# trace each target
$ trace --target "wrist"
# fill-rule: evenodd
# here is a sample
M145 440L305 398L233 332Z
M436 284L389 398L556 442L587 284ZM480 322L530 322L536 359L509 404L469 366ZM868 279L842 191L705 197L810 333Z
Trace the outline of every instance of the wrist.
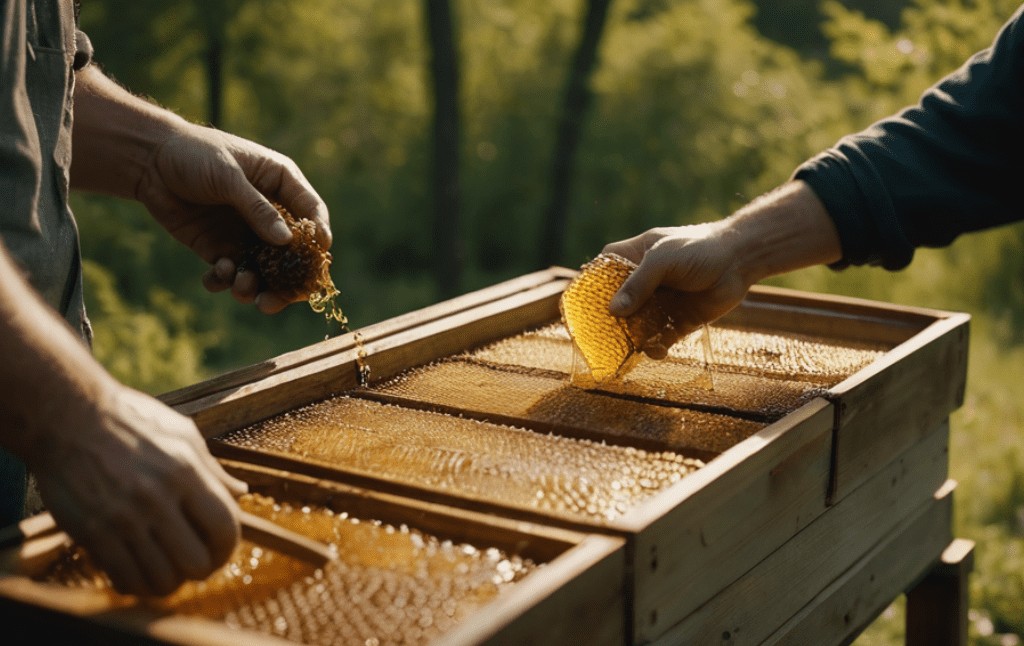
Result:
M35 470L55 460L62 461L70 446L80 442L95 443L96 438L89 438L90 429L100 428L101 421L116 401L123 386L98 365L88 367L86 374L66 375L54 380L45 397L33 404L31 412L25 415L25 431L22 445L16 452Z
M737 259L739 272L750 285L769 277L806 267L837 262L842 256L841 244L835 226L823 204L806 183L790 182L755 200L732 216L723 221L723 237L729 241Z
M172 136L187 129L191 124L179 116L125 90L91 66L76 74L75 117L73 132L74 153L71 174L71 185L77 189L99 192L126 198L134 198L140 181L159 147Z

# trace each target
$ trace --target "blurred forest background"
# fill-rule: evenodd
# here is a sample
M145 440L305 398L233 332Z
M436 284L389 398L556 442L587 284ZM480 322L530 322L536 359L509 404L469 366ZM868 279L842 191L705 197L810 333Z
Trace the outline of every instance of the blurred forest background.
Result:
M987 44L1018 5L1012 0L280 0L92 0L82 3L82 22L106 71L120 82L195 121L209 123L275 148L294 158L329 204L335 236L333 275L354 328L554 263L575 267L597 254L605 243L655 226L717 219L788 178L795 166L844 135L917 100L921 91ZM774 281L781 285L973 313L968 399L953 421L952 474L958 480L956 534L978 541L976 573L972 581L971 633L975 643L1010 646L1024 635L1024 344L1024 226L967 236L946 250L920 250L908 271L810 269ZM203 266L152 224L138 205L79 194L73 204L81 224L90 312L96 326L96 353L119 378L148 392L162 392L317 341L331 330L302 304L270 318L200 288ZM896 644L901 630L899 605L888 610L858 644Z

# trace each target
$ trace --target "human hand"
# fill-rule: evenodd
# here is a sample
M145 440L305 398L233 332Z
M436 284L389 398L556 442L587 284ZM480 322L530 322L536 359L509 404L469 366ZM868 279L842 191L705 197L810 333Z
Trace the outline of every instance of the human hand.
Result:
M721 222L687 226L656 228L634 237L606 245L602 252L617 254L639 264L612 299L609 310L612 315L624 318L638 311L660 287L675 291L671 297L660 298L659 303L670 317L672 332L648 340L642 350L653 358L663 358L673 343L691 333L701 325L719 318L739 304L752 284L741 270L738 254L727 226Z
M111 381L99 397L64 402L41 422L53 430L26 459L37 478L43 498L60 527L85 549L120 592L147 595L171 593L186 579L202 579L227 560L239 538L238 508L232 497L245 492L246 485L227 474L209 453L194 423L151 397Z
M318 243L326 250L332 240L327 207L292 160L281 154L247 140L213 129L184 123L157 147L143 172L136 189L136 197L171 234L212 266L203 277L203 284L209 291L221 291L230 288L235 299L242 303L254 302L264 313L274 313L306 295L259 291L259 278L252 269L240 267L245 247L253 241L253 233L272 245L288 244L293 234L266 196L277 201L298 218L308 219L316 223Z

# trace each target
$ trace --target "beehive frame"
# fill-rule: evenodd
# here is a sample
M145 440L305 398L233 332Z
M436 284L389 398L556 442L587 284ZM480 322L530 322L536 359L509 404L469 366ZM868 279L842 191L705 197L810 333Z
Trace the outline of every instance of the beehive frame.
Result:
M846 642L937 559L950 539L951 484L947 483L948 414L961 404L966 373L967 315L767 288L755 288L726 322L771 331L886 343L893 350L817 398L719 455L708 466L668 488L609 526L568 528L626 539L626 577L622 585L628 643L695 641L734 643L785 642L787 635L814 635L813 644ZM557 299L575 272L553 267L362 329L360 349L353 334L338 337L164 396L164 400L193 417L208 438L357 387L361 360L371 367L371 380L384 380L406 370L558 319ZM311 474L395 495L461 507L472 512L556 525L557 519L522 514L337 469L311 470ZM290 471L310 467L236 452L214 443L220 455L258 460ZM786 601L743 611L755 600L773 599L785 590ZM789 576L791 572L805 572L806 583L795 587ZM877 577L872 566L888 562L886 577ZM872 588L869 602L862 599L855 586ZM842 621L822 621L842 609ZM911 559L907 546L920 543Z
M624 541L614 537L590 535L514 521L324 481L254 465L224 461L229 471L249 484L252 491L279 498L298 498L309 504L331 506L359 517L397 525L407 524L447 540L492 546L545 564L488 602L440 639L449 645L471 645L487 640L493 643L564 643L580 639L612 644L625 636L623 594L601 582L622 580L624 564ZM38 583L21 576L0 574L0 615L15 634L38 641L44 638L81 643L143 643L230 646L243 642L255 646L273 646L292 642L252 631L232 629L214 620L179 615L164 615L142 607L114 608L105 592Z

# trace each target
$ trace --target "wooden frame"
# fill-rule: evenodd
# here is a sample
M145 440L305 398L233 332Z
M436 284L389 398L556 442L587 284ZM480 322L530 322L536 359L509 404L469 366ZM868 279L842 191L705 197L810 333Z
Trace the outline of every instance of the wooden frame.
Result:
M882 344L892 349L866 368L716 457L706 466L610 523L581 523L391 482L369 474L213 446L222 457L241 458L375 490L373 495L420 500L420 504L459 508L479 516L625 539L625 564L618 581L612 568L587 583L616 591L624 603L625 642L722 639L725 634L771 640L787 634L815 634L823 644L859 628L860 614L839 627L818 613L841 606L877 559L902 558L907 542L922 535L923 527L946 527L934 542L948 544L948 497L932 498L947 476L948 414L962 402L966 370L968 316L773 288L754 288L742 305L724 319L722 323L776 332ZM554 267L363 329L358 333L329 340L164 396L164 400L193 418L208 438L359 386L360 365L369 365L371 381L385 380L405 370L558 320L558 298L575 272ZM891 587L938 557L931 542L873 594L879 599L893 592ZM514 634L523 641L529 622L513 621L517 628L494 632L483 619L458 633L467 643ZM751 594L764 599L774 590L786 590L792 598L754 617L748 609ZM560 603L537 605L539 632L557 630ZM795 588L785 575L813 552L814 575ZM840 532L852 522L856 532Z
M567 640L599 644L618 644L624 639L624 596L617 586L605 583L623 581L624 555L623 541L614 537L589 535L505 519L370 491L247 464L227 462L228 471L248 482L253 491L279 497L294 496L308 503L326 505L358 516L396 524L405 523L443 538L498 547L546 563L467 618L464 624L442 637L442 642L450 645L535 643L562 644ZM1 575L0 580L0 615L10 626L28 628L36 642L43 634L55 639L72 639L77 643L143 643L230 646L243 642L257 646L271 646L290 642L251 631L233 630L216 621L179 615L164 616L142 607L115 608L105 593L33 582L23 576ZM26 617L47 621L44 627L26 621Z

